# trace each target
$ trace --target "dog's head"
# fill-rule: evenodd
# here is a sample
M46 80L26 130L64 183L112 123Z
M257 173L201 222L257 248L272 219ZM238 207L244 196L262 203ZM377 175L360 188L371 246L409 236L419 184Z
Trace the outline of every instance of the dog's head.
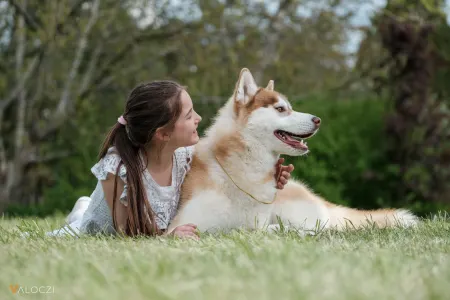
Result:
M259 140L270 151L280 154L284 154L292 156L297 156L306 154L309 150L307 144L304 140L314 135L318 130L321 122L320 118L310 114L293 111L292 107L286 97L274 90L274 83L271 79L266 87L262 88L257 86L252 75L248 69L244 68L240 73L233 96L234 102L234 113L238 123L243 125L242 132L245 136L249 136Z

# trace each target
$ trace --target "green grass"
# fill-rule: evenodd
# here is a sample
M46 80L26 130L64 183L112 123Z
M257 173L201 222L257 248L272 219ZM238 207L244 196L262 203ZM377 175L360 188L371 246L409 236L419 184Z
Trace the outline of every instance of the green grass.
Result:
M227 235L203 236L200 241L159 238L120 239L107 237L58 238L44 237L41 232L57 227L63 220L61 216L38 220L0 219L0 299L196 299L233 299L431 299L448 299L450 283L450 219L445 216L432 220L424 220L418 227L410 229L381 229L371 228L350 232L321 232L318 236L302 238L293 233L279 234L237 231ZM30 290L32 286L50 286L55 290L53 294L13 295L9 288L10 284L26 287ZM33 235L27 239L19 238L19 229L32 231Z

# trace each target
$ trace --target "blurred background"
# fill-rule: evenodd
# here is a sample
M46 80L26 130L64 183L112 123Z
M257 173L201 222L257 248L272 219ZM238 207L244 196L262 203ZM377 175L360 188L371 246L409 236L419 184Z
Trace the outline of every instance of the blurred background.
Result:
M90 195L97 182L89 170L97 161L97 155L105 134L121 114L129 91L140 82L158 79L171 79L186 85L197 110L203 117L201 131L210 124L211 118L231 94L241 68L249 68L260 86L265 86L270 79L275 80L275 89L288 97L295 109L322 117L323 126L318 134L308 142L312 153L305 157L286 159L295 165L294 175L330 201L359 208L406 207L423 216L450 208L450 53L449 0L398 0L394 1L332 0L273 0L269 1L221 0L58 0L0 0L0 212L8 216L40 216L69 211L78 197Z

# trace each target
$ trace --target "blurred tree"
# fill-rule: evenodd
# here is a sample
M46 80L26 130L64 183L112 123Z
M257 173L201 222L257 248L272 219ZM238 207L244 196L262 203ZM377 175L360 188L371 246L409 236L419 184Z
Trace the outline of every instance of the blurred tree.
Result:
M82 102L105 97L109 94L101 92L112 88L118 91L121 84L126 84L128 89L132 81L122 82L123 78L129 78L135 71L145 69L148 65L133 62L133 55L143 50L154 59L164 56L167 49L166 41L197 25L193 23L171 22L164 12L166 8L163 4L156 11L156 5L152 10L158 17L149 25L143 27L130 14L131 5L135 5L134 1L94 0L39 1L11 0L6 5L2 1L1 12L5 18L2 27L1 60L2 74L0 78L0 212L7 203L15 202L30 203L36 194L36 184L40 176L36 167L69 156L72 152L66 143L68 139L57 137L61 129L74 123L72 119L80 110Z
M174 79L189 87L189 91L204 116L203 127L209 124L209 120L233 89L239 70L243 67L249 67L263 86L270 79L274 79L278 90L291 97L293 101L301 94L323 90L345 79L349 71L346 54L344 50L353 10L347 8L364 0L281 0L277 1L221 0L150 1L138 0L77 0L51 1L0 0L0 71L0 209L11 203L21 204L42 203L43 197L54 206L60 205L62 197L72 199L88 192L93 178L86 173L94 161L103 134L115 121L129 90L139 82L157 79Z
M375 67L372 71L374 87L388 92L392 100L392 110L386 122L387 137L385 141L390 147L389 154L398 171L398 181L392 183L391 187L396 198L410 204L422 205L421 202L450 203L450 129L448 125L450 121L449 102L449 88L448 84L449 74L448 38L450 34L450 29L442 12L444 1L412 0L388 1L386 7L373 20L376 31L368 31L367 38L361 45L357 67L363 68L375 61ZM378 59L373 59L374 53L378 53Z
M270 78L277 82L277 88L288 96L294 96L332 86L341 81L349 72L346 53L342 49L347 41L348 30L353 11L349 9L344 13L339 13L339 9L343 4L348 5L350 1L321 1L319 5L315 0L285 0L269 2L259 1L245 1L241 0L227 1L211 0L213 1L197 1L201 17L202 29L183 36L184 47L180 47L166 57L172 77L184 79L183 83L189 86L189 90L195 95L228 96L234 87L236 74L243 67L248 67L259 84L265 85ZM361 2L358 0L351 0L353 4Z

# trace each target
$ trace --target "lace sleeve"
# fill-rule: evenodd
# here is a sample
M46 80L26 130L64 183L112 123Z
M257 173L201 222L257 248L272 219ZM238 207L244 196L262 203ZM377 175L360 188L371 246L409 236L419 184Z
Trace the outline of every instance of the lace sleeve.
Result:
M98 180L106 180L108 173L116 175L117 168L121 160L120 156L111 148L110 148L105 156L97 163L91 168L91 171L95 176ZM120 202L127 206L127 201L126 197L127 193L126 169L124 165L122 164L119 169L118 174L119 178L125 183L123 192L120 197Z
M192 163L192 160L194 152L195 146L190 146L185 148L186 152L186 160L189 167L189 169Z
M187 174L190 170L192 162L194 150L194 146L190 146L188 147L183 147L176 150L175 153L177 161L177 165L178 171L177 169L178 185L177 187L179 190Z

